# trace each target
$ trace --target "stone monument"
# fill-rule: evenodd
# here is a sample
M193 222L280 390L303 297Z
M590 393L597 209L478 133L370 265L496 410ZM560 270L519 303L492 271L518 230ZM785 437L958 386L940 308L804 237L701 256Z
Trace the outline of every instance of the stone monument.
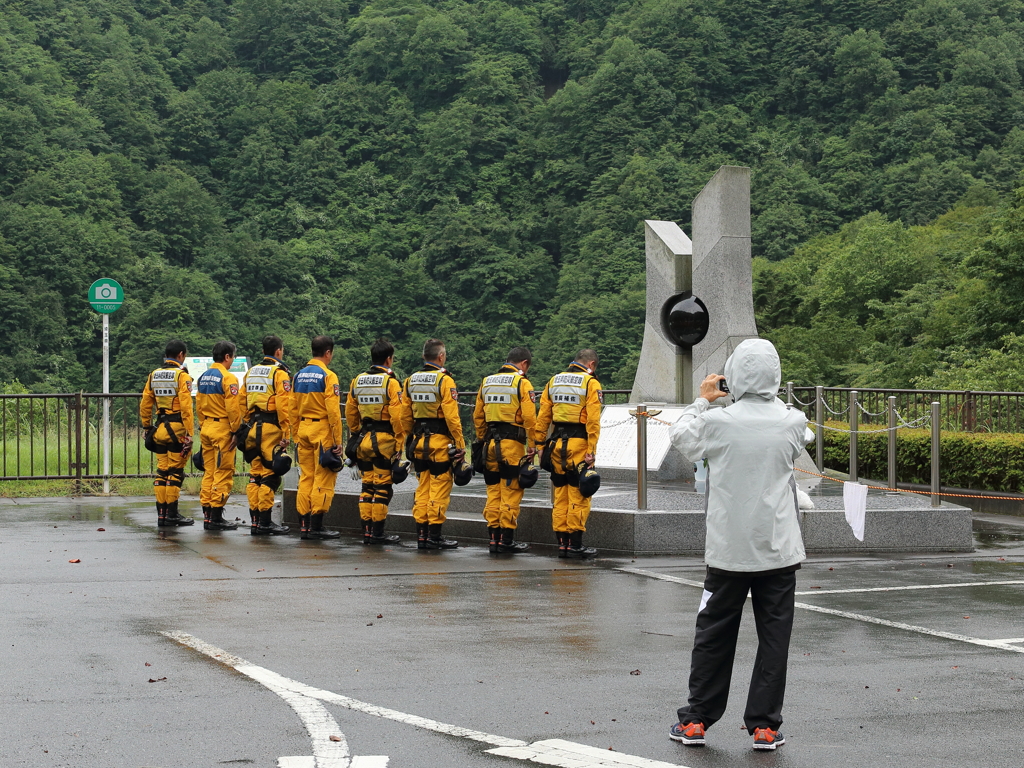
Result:
M721 373L729 355L742 339L757 338L752 299L750 200L750 169L724 165L692 202L692 242L675 222L645 220L647 276L647 308L642 350L630 401L687 404L693 401L701 380L710 373ZM691 345L680 345L672 338L673 308L683 323L694 322L701 307L706 311L706 332Z
M723 373L726 360L740 341L757 337L752 300L750 201L750 169L723 165L692 203L693 242L674 221L645 220L645 241L647 276L646 313L643 344L630 402L656 404L663 412L648 430L648 469L652 480L692 479L692 466L668 444L667 426L679 418L681 406L692 402L703 379L710 373ZM636 471L636 426L628 418L628 408L609 406L603 411L598 463L612 479L626 479Z

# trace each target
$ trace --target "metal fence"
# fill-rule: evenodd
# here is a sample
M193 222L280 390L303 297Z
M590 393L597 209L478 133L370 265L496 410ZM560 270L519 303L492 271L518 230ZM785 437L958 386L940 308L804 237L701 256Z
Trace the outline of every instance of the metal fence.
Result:
M889 397L896 397L896 410L909 422L929 416L932 401L940 404L940 426L944 431L1019 433L1024 431L1024 392L1007 392L854 388L822 388L825 420L850 421L851 394L855 392L861 425L885 425L887 420L887 403ZM815 420L815 387L794 387L790 381L779 396L803 410L810 420Z
M140 393L78 393L46 395L0 395L0 480L71 480L110 479L154 476L156 460L143 446L143 433L138 416ZM110 473L105 475L102 466L103 442L103 403L105 399L110 403L111 438L110 443Z
M156 457L144 448L144 435L138 415L141 393L76 393L72 394L0 394L0 480L73 480L79 488L81 481L155 477ZM103 473L103 403L106 398L110 405L110 473ZM475 391L458 392L464 427L472 432L471 414L476 395ZM630 390L605 390L605 403L628 402Z

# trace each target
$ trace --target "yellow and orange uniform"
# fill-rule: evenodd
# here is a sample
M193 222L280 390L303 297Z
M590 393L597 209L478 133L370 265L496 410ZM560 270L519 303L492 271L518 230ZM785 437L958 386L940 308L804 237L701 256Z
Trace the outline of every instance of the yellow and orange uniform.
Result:
M507 362L497 373L483 378L477 397L473 415L476 439L483 442L484 468L483 473L487 490L487 498L483 512L488 528L516 529L521 504L524 492L519 483L520 461L535 444L536 410L533 386L520 369Z
M587 454L595 455L600 434L600 418L603 396L600 383L585 365L573 361L566 372L557 374L548 382L542 394L535 430L535 440L539 444L548 439L546 450L550 451L552 469L551 478L555 496L552 515L553 530L562 533L585 532L591 506L591 499L580 494L577 468Z
M300 517L313 514L324 514L329 510L334 494L336 474L319 463L320 449L331 449L342 443L342 422L340 406L340 387L337 375L319 358L314 358L296 374L292 383L292 406L290 414L294 424L293 437L296 443L300 475L296 500L296 509Z
M216 362L200 376L197 383L196 407L199 420L202 455L205 467L200 492L200 501L203 508L223 509L230 495L233 483L235 463L234 433L240 428L244 407L240 397L238 379L221 363Z
M272 467L274 451L283 440L286 444L291 438L290 406L291 402L291 378L289 369L281 361L272 356L265 356L261 364L248 369L244 379L246 403L245 422L251 424L244 449L250 456L254 450L258 453L251 459L250 479L246 489L251 512L262 512L272 509L276 491L280 485L280 478L274 474Z
M175 516L186 464L190 452L194 426L193 406L191 393L192 379L187 370L175 360L169 358L164 360L163 365L149 374L145 384L140 404L140 420L144 429L156 428L152 438L158 447L157 454L157 476L153 483L159 520L163 520L168 512L168 505L174 505Z
M386 519L389 503L393 495L392 464L403 448L406 435L402 419L402 385L391 369L380 365L373 365L369 370L352 379L346 402L346 420L351 434L360 436L355 458L362 474L362 486L359 501L359 512L364 523L380 522Z
M453 485L452 463L448 451L450 444L461 450L466 448L458 409L457 388L454 380L444 367L426 361L422 370L414 373L404 381L401 406L403 429L407 434L408 454L418 475L418 484L414 499L413 516L418 525L439 525L444 523Z

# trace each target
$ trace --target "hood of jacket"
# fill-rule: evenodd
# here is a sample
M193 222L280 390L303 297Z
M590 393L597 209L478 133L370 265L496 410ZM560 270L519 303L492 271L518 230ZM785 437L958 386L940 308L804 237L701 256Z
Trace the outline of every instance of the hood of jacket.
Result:
M766 339L747 339L740 343L726 362L724 373L732 398L737 401L746 395L754 395L770 401L776 399L781 382L781 365L779 356L773 344Z

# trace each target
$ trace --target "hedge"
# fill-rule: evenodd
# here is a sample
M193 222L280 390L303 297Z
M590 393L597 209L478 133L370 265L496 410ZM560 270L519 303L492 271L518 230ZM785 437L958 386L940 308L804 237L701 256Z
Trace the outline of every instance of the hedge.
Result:
M1024 434L996 433L941 432L940 437L940 481L943 486L1005 492L1024 493ZM924 429L902 429L897 431L897 480L902 483L931 484L931 432ZM860 427L858 435L858 476L882 480L888 478L888 440L886 431L879 431L879 426ZM824 430L824 463L827 468L845 472L849 470L849 434ZM849 423L827 422L825 426L849 429Z

